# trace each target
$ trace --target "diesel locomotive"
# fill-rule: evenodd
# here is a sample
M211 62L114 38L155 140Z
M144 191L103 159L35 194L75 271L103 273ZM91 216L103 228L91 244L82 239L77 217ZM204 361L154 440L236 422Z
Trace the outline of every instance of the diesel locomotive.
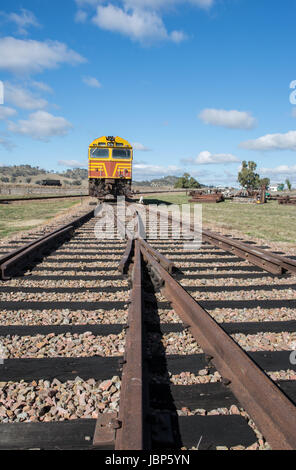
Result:
M132 171L133 151L132 145L126 140L119 137L108 136L104 136L94 140L90 145L88 154L89 166L89 195L97 198L101 200L112 199L118 196L131 196Z

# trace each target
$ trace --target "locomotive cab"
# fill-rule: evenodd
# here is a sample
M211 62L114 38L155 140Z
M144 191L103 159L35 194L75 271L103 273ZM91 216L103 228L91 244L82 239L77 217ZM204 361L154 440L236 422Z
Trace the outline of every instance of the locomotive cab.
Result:
M88 157L89 159L89 195L101 199L112 199L118 196L124 196L129 197L131 194L132 170L133 149L129 142L119 137L108 136L104 136L95 140L90 144Z

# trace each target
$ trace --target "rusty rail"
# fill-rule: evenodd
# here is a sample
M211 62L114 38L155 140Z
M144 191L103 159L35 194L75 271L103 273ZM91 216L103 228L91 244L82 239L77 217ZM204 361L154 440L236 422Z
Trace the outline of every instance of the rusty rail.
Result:
M134 246L134 261L132 273L132 280L131 301L128 313L128 322L125 351L123 365L119 412L118 417L114 413L110 413L100 416L97 422L93 444L95 446L103 448L107 445L111 445L115 443L115 450L146 450L150 448L150 441L149 426L146 414L148 411L148 389L146 367L143 359L144 353L143 339L144 335L143 328L142 272L142 258L140 250L139 240L131 241Z
M147 447L148 436L146 434L144 425L146 409L148 402L146 394L147 390L143 359L143 310L142 287L142 263L139 243L136 239L133 273L132 275L133 285L131 293L131 303L128 314L128 325L126 341L125 358L125 363L123 367L119 414L119 419L123 426L117 431L115 446L115 450L141 450Z
M11 198L0 198L0 204L6 204L12 202L24 202L29 201L31 202L35 200L37 201L41 200L60 199L79 198L86 197L90 197L89 195L83 194L81 195L51 195L43 196L31 197Z
M13 252L7 255L0 259L0 280L8 280L12 278L6 273L10 270L21 264L23 265L27 262L34 260L41 252L45 247L47 248L51 245L63 240L68 237L70 238L73 233L74 228L71 226L59 231L45 237L43 237L34 242L24 246L13 255Z
M61 227L61 229L68 228L66 227L73 226L75 229L79 227L90 220L94 215L94 209L92 209L92 210L78 217L73 216L73 220L67 224Z
M270 254L261 252L256 248L251 248L244 244L212 232L203 229L202 236L203 241L207 242L213 245L226 251L236 255L241 258L245 259L251 263L273 274L278 275L283 274L283 269L279 260L278 260Z
M172 307L180 317L184 323L190 326L190 331L201 347L208 358L214 365L223 377L224 383L228 385L244 408L252 418L274 450L296 450L296 408L293 404L257 365L218 324L156 260L145 248L142 242L140 247L145 261L150 264L163 280L163 292L167 299L172 303Z
M132 254L133 246L133 241L132 239L128 239L126 248L123 256L118 266L118 271L122 273L122 274L126 274L128 270L128 266L130 262Z
M246 260L255 265L258 266L266 271L276 275L281 275L287 272L294 274L296 273L296 261L290 258L272 253L257 247L252 247L243 242L239 242L230 238L208 230L202 230L202 240L226 251L234 254L241 258ZM180 222L182 226L190 227L194 234L194 228L192 225ZM159 211L153 211L158 213L162 217L166 216ZM173 220L173 216L169 216L169 220Z
M174 262L163 255L155 249L149 244L145 241L140 239L140 243L145 249L147 251L155 258L164 269L170 273L172 273L175 267Z
M90 219L93 216L94 210L75 218L69 223L52 232L49 233L19 248L8 253L0 258L0 280L8 280L11 278L6 274L9 270L20 265L24 266L25 263L30 261L42 253L44 249L46 249L60 241L72 236L74 229L78 227Z
M287 271L292 273L296 273L296 261L289 258L271 253L257 247L251 247L246 244L207 230L203 230L202 234L203 240L209 242L215 246L223 249L245 259L251 263L256 265L269 272L280 275Z
M104 431L113 430L116 450L139 450L149 448L147 424L145 418L145 408L147 403L144 398L147 390L144 383L143 360L142 288L141 281L142 276L141 251L144 261L148 264L147 269L163 281L160 285L163 293L183 322L188 326L191 333L206 354L207 360L213 364L220 373L225 384L229 386L243 408L247 411L271 446L275 450L296 450L296 407L246 353L201 306L170 274L160 262L163 256L142 239L134 241L135 247L134 265L132 278L133 284L129 314L129 323L123 369L122 386L119 417L115 421L112 414ZM100 442L100 433L103 428L98 419L97 432L97 442ZM258 250L258 257L262 253ZM113 428L117 428L116 434Z

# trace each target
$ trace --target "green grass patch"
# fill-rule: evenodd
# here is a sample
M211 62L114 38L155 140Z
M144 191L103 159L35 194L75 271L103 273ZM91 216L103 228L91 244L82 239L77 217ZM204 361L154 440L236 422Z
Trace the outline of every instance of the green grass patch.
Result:
M203 204L203 222L206 224L213 224L218 228L222 228L232 230L237 230L251 237L260 238L269 241L276 241L294 243L296 242L296 206L291 206L279 205L277 201L271 201L264 205L252 204L234 203L230 201L226 201L223 203L215 204L211 203ZM155 204L187 204L189 199L186 195L161 194L163 195L152 194L144 198L146 204L152 203Z
M79 202L75 201L64 201L55 200L53 201L40 203L36 201L18 205L0 205L0 239L14 233L27 230L37 226L54 217L63 211L65 211Z

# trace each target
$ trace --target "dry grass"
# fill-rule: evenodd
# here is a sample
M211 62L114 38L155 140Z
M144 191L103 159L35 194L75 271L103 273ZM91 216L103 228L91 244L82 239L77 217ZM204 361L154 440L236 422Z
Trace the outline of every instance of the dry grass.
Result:
M27 202L24 204L0 205L0 238L2 238L16 232L28 230L39 225L72 207L81 201L55 200L54 201L46 202L42 201L41 205L40 202Z
M202 204L203 208L203 223L212 227L227 229L232 230L236 230L251 237L258 238L269 241L295 243L296 223L296 206L288 206L280 205L275 201L271 201L264 205L252 204L235 203L227 201L219 204ZM163 195L154 194L145 198L145 204L153 203L182 204L187 204L189 198L184 195L161 194Z

